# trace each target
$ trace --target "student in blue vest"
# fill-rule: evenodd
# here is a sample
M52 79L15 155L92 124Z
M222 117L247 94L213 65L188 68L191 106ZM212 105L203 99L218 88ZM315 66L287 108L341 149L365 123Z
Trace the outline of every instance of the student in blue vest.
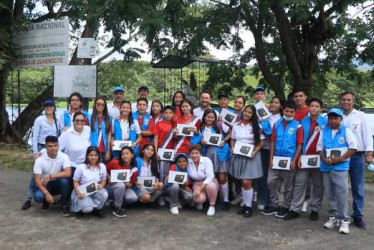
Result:
M114 140L120 140L131 141L132 143L131 147L132 147L136 156L139 152L139 143L141 139L141 131L137 120L133 119L131 108L131 103L128 101L123 101L120 108L121 111L119 119L112 120L112 128L111 126L113 136L111 137L112 139L111 146ZM112 157L119 157L119 151L112 152L111 147L107 150L112 153Z
M110 125L111 127L111 119L109 115L105 98L99 97L95 99L93 107L93 111L90 118L91 136L91 145L99 148L101 162L110 161L111 155L109 151L110 143L108 144L111 140Z
M218 96L218 102L219 106L213 109L218 112L219 115L221 113L223 109L226 109L230 111L230 112L234 112L236 111L228 106L230 101L229 97L225 92L221 92Z
M73 126L73 119L74 115L76 112L80 112L84 114L85 118L85 125L89 125L89 115L87 111L83 110L82 111L83 101L84 103L83 97L80 93L76 92L75 92L70 95L68 102L69 102L69 110L66 110L60 115L59 120L60 127L66 130L70 127Z
M214 170L220 185L220 192L222 204L222 210L227 211L229 210L229 188L227 180L227 173L230 162L231 154L230 148L228 143L230 140L230 136L231 130L225 133L223 129L223 123L218 122L218 118L216 112L212 109L207 109L204 113L200 129L201 143L203 147L203 155L209 158L212 162ZM218 146L214 145L209 145L209 142L207 140L210 134L221 134L221 141Z
M144 145L151 142L150 138L147 133L148 128L152 117L148 112L147 114L148 100L142 97L137 99L137 111L132 113L134 121L135 120L137 120L141 130L141 134L142 138L139 144L140 149L141 151L144 146Z
M309 168L305 169L301 168L301 158L298 162L298 167L295 171L295 176L292 200L289 213L283 218L286 220L291 220L299 217L299 214L302 210L303 204L305 200L308 185L312 180L313 189L312 200L310 206L311 213L310 214L310 220L314 221L318 220L319 216L318 214L320 209L323 198L323 191L322 174L319 168ZM309 102L309 112L310 116L306 117L300 122L303 129L303 135L304 139L302 155L318 155L316 148L319 137L320 131L324 129L327 125L327 118L320 115L323 102L317 98L312 98Z
M319 152L321 159L321 164L320 169L323 174L323 180L326 197L328 201L328 206L329 220L324 224L324 228L331 229L335 227L339 227L339 232L343 234L348 234L350 219L348 215L347 202L349 189L348 186L348 174L350 157L357 151L357 144L352 131L348 128L341 124L343 117L343 112L339 109L333 108L328 111L328 125L321 131L317 146L317 151ZM329 150L331 152L328 157Z
M274 125L271 138L270 153L270 159L268 177L269 200L270 206L261 213L264 215L274 215L279 218L282 218L286 216L289 210L292 198L293 185L294 181L294 170L296 166L302 150L303 140L303 131L301 125L294 118L296 110L296 104L292 101L285 101L283 107L283 114L282 119L278 120ZM291 157L290 170L283 170L273 169L273 156L286 157ZM278 208L279 194L279 187L284 183L284 199L282 207Z

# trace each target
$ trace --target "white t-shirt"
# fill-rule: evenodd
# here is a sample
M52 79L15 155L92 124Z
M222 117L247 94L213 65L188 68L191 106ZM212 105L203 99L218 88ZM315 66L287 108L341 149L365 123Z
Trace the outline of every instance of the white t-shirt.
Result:
M150 100L148 100L148 106L146 112L150 114L151 112L152 101ZM131 106L132 112L137 112L138 108L137 110L137 102L134 103L133 102Z
M74 174L73 179L75 181L79 181L80 185L82 185L93 181L97 183L107 179L107 171L105 165L102 163L100 163L98 168L93 168L86 166L88 165L84 163L79 165L78 165Z
M236 140L237 142L241 142L251 144L255 144L255 141L253 132L253 128L251 124L244 125L244 123L240 122L233 124L231 138ZM260 139L264 141L265 137L261 132Z
M113 104L115 103L108 103L107 106L108 112L111 118L114 119L118 119L120 116L120 108L118 108L118 107Z
M346 141L348 145L348 149L357 149L357 145L356 141L352 132L348 127L346 130L345 138L346 136ZM318 152L323 151L323 130L320 130L320 132L319 139L317 143L316 150ZM332 138L334 138L338 131L339 130L332 130Z
M122 134L122 140L129 140L129 135L130 131L129 127L129 123L126 119L126 121L122 121L117 119L120 123L121 130ZM139 134L141 134L141 130L139 125L138 120L135 120L135 118L132 126L134 126L135 133L138 135ZM114 125L113 128L114 130Z
M76 167L78 165L83 163L85 159L85 155L88 147L91 145L91 141L90 136L91 131L89 126L84 126L83 131L79 133L75 131L73 126L64 132L63 132L59 138L59 142L60 150L64 152L68 155L71 162L72 167Z
M144 177L150 177L152 176L151 165L151 164L144 161L143 162L143 166L142 164L141 172L139 176Z
M203 181L204 184L208 184L208 183L212 182L215 177L213 167L212 161L207 157L201 156L199 165L197 170L195 165L192 160L193 159L188 158L188 172L189 176L192 180Z
M200 107L196 108L193 111L194 116L198 117L201 120L205 111L206 110L204 110ZM215 110L217 117L219 117L219 113ZM211 107L206 108L209 109L211 109Z
M48 156L48 152L44 154L35 161L34 168L33 170L34 174L40 174L42 178L43 178L51 174L55 174L61 172L66 168L71 166L70 160L66 154L61 152L58 152L56 158L53 159Z

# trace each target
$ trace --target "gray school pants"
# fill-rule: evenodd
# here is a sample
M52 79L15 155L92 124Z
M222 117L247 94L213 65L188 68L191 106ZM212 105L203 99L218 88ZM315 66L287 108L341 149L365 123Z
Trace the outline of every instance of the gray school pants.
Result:
M178 204L184 205L192 203L194 198L192 192L189 192L179 186L179 184L175 184L174 182L168 189L171 199L171 201L170 206L173 207L178 206Z
M295 172L293 192L293 196L290 209L298 213L300 212L303 206L305 199L307 190L311 180L312 180L313 190L312 196L312 200L310 206L311 211L315 212L319 212L323 198L323 185L322 174L318 168L314 169L296 169Z
M135 203L138 199L138 198L135 192L132 188L126 188L125 183L121 182L117 183L110 183L105 187L107 190L109 197L109 198L114 200L114 206L117 207L121 207L126 204L130 204Z
M293 194L291 193L293 192L294 174L295 171L282 170L277 170L269 169L268 176L268 180L269 198L270 206L273 207L277 207L279 202L279 188L283 182L284 186L284 197L283 206L288 209L290 206L292 199Z
M326 197L328 201L328 211L329 217L334 217L340 220L348 219L348 207L347 202L349 189L348 188L348 171L337 171L333 170L329 172L323 172L323 181Z

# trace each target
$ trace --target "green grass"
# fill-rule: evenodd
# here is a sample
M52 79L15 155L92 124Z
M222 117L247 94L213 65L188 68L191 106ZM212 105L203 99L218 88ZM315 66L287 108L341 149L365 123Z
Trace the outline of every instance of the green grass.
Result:
M30 171L33 167L34 161L34 157L32 153L28 151L26 147L24 146L8 144L0 144L0 166L8 168L16 169L26 171Z
M374 183L374 172L369 172L367 168L365 166L365 172L366 170L365 177L365 182L368 183Z

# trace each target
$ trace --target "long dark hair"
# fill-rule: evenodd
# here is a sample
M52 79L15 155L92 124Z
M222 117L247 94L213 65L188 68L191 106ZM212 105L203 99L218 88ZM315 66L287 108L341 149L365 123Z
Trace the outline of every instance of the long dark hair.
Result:
M123 104L128 104L130 107L130 111L128 121L130 126L131 125L133 124L133 118L132 114L131 103L128 101L122 101L121 106L120 106L121 108ZM120 117L121 115L121 110L120 112Z
M131 160L131 164L130 162L131 168L137 167L136 166L136 161L133 149L131 147L127 146L126 146L122 148L119 155L119 163L122 167L125 164L123 160L122 159L122 152L125 150L127 150L131 152L133 156Z
M184 91L176 91L173 96L172 101L172 105L174 108L175 109L177 105L174 100L176 95L179 94L183 95L182 96L182 100L183 99L181 103L182 105L183 100L186 99L186 95L182 92Z
M276 96L272 97L272 98L270 102L271 103L274 99L278 99L281 105L280 111L279 111L281 116L283 116L283 108L285 101L284 99L279 96Z
M187 99L184 99L181 103L181 105L180 106L182 115L184 115L181 107L183 107L181 106L185 103L189 104L189 105L191 108L190 114L194 115L193 114L193 107L194 107L191 101Z
M151 110L151 115L150 113L151 117L155 118L155 114L153 112L152 108L154 103L158 103L161 107L160 115L162 115L163 107L163 105L161 101L159 100L154 100L152 101Z
M80 108L82 108L84 101L83 96L78 92L73 92L69 97L68 101L69 103L69 107L71 102L72 97L76 96L77 97L78 97L81 103Z
M89 164L88 157L89 154L94 151L98 154L98 160L97 164L100 164L100 155L99 148L95 146L89 146L86 151L85 161L84 163L88 165Z
M147 143L149 144L145 144L140 153L140 157L143 158L144 156L144 150L148 148L148 147L152 147L154 151L154 153L150 159L151 167L151 171L153 176L155 176L159 177L158 164L157 155L155 147L153 144Z
M221 131L218 126L217 123L218 118L216 112L212 109L206 109L204 113L202 119L200 131L202 132L206 124L205 117L209 114L214 114L215 120L212 126L213 128L216 132L217 133L221 133Z
M255 145L258 145L260 142L260 138L261 130L259 124L258 118L255 106L253 105L249 105L245 106L242 112L242 117L244 112L247 108L250 108L252 111L252 117L251 119L253 131L254 137ZM244 121L244 118L243 119Z
M106 101L104 97L99 97L95 99L94 103L93 110L91 118L91 131L94 132L95 130L95 124L97 116L96 104L98 100L102 100L104 102L103 119L105 119L106 131L106 133L109 133L110 127L110 120L108 112L107 105ZM100 124L97 125L100 126Z

